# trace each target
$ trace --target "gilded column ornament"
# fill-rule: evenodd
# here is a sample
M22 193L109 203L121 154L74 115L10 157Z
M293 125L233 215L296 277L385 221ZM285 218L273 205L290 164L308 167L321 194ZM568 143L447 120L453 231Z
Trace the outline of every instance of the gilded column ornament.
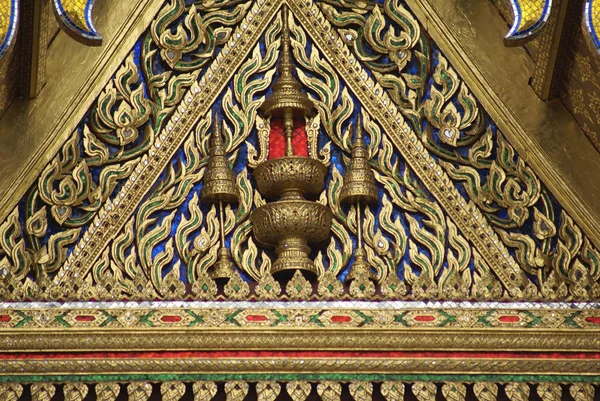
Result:
M120 393L120 385L117 383L103 383L105 382L96 384L95 389L96 397L96 401L115 401Z
M65 398L65 401L83 401L86 397L89 391L88 386L84 383L68 383L64 386L63 390Z
M281 58L279 66L279 76L273 87L273 92L263 103L260 108L266 116L270 118L273 130L275 120L281 120L285 141L285 152L280 158L270 151L269 155L270 159L258 165L254 170L254 176L260 193L268 199L279 199L261 206L253 211L251 217L253 232L259 243L268 246L276 246L277 259L271 266L271 274L286 270L302 270L317 273L314 263L308 256L310 249L307 242L321 242L328 238L331 225L332 214L329 208L319 203L307 200L303 196L316 196L321 192L328 168L320 160L302 155L309 151L300 144L296 150L294 143L297 121L305 120L313 113L314 105L305 93L300 90L301 86L293 75L293 66L291 56L291 42L289 30L289 9L284 5L281 47Z
M221 243L218 253L218 259L214 265L212 277L216 279L228 279L232 277L234 269L230 254L225 242L224 219L224 212L223 203L237 204L239 200L239 193L233 170L229 167L226 155L226 149L223 141L222 132L217 114L215 112L213 132L211 136L212 140L209 157L207 170L204 179L201 195L202 201L208 203L218 202L219 208L220 239Z
M308 397L311 392L312 387L310 383L302 381L291 381L286 384L286 390L288 394L293 401L305 401Z
M363 224L361 212L362 205L374 205L378 203L378 190L375 184L375 177L369 165L368 154L363 137L362 119L359 117L356 127L354 141L352 147L352 154L349 166L344 177L344 184L339 195L341 203L354 204L356 208L357 236L358 245L354 257L356 257L346 280L355 280L358 292L351 285L351 291L354 289L357 295L364 293L368 286L373 287L370 296L374 291L374 285L368 281L372 276L363 243L363 237L362 228Z
M0 399L7 401L18 401L22 394L23 388L21 384L15 383L4 383L0 385ZM293 400L296 401L298 400Z
M202 381L200 382L196 382L192 385L194 397L194 401L211 401L215 396L217 392L217 386L214 382L210 381Z

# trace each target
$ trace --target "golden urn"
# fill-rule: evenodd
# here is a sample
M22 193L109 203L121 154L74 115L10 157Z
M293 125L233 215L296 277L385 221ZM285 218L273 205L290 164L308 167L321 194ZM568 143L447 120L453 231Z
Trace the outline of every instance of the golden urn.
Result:
M317 272L313 262L308 256L310 252L309 242L321 242L328 239L332 220L332 213L329 208L319 203L305 199L303 195L316 195L321 192L324 182L327 169L320 161L306 157L288 156L267 161L258 166L254 173L259 191L267 198L279 197L277 201L268 203L255 210L251 216L254 234L259 243L268 246L276 246L277 259L272 266L271 273L293 269Z

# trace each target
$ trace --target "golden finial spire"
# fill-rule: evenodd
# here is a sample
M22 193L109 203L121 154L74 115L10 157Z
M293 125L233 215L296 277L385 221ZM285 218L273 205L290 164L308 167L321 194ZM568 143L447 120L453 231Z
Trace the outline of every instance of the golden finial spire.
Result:
M375 180L374 175L369 165L368 156L363 137L362 130L362 120L359 115L352 148L352 155L350 164L345 174L343 186L340 195L340 201L343 203L350 203L361 202L371 204L375 204L379 201L378 194L378 190L375 184Z
M294 114L299 113L304 116L311 115L314 109L314 104L305 93L301 91L301 85L295 78L293 74L294 67L292 62L291 47L291 40L289 28L289 8L284 4L282 11L282 18L281 59L278 67L279 75L276 82L273 86L273 92L263 103L260 108L268 116L278 115L283 117L284 128L286 140L286 156L293 156L292 138L292 134L294 126Z
M378 195L378 191L375 181L374 175L369 165L367 148L366 150L362 132L362 119L359 115L352 148L352 155L350 163L344 177L344 183L340 195L340 201L343 203L356 203L357 225L357 233L358 245L355 254L355 259L346 280L367 280L370 276L369 272L370 268L366 258L366 253L363 246L362 231L362 222L361 203L372 204L377 204L379 200Z
M230 259L228 250L225 245L224 221L224 216L223 203L237 203L239 200L239 193L233 170L228 165L225 147L222 134L222 127L218 118L218 114L214 112L213 130L211 137L211 144L208 164L201 192L201 198L203 202L219 202L219 211L221 238L221 245L218 252L218 259L214 266L214 269L212 274L213 278L231 278L234 271L233 264Z
M226 151L222 135L221 125L216 112L214 115L213 129L207 169L204 180L201 196L203 202L217 202L222 201L230 203L237 203L239 198L239 194L233 170L229 168L226 155Z

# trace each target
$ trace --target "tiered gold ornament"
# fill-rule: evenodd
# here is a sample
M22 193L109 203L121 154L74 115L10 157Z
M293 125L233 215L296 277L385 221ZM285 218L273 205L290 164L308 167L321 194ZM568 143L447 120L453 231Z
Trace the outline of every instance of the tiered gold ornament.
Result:
M230 256L229 251L225 244L224 221L224 212L223 203L237 204L239 200L239 193L233 170L228 165L225 147L217 114L215 112L214 119L213 132L211 136L211 143L208 164L201 193L202 202L219 204L220 227L221 245L218 251L218 259L214 266L212 274L212 278L231 278L234 272L234 268Z
M268 199L277 199L277 201L268 203L255 210L251 216L254 234L258 242L267 246L275 246L278 258L271 267L272 274L285 270L303 270L316 273L316 268L309 256L310 249L307 242L320 242L328 239L333 214L329 208L316 202L307 200L304 196L317 196L322 190L328 168L320 161L312 158L294 155L292 140L295 116L299 115L305 118L313 114L314 108L312 101L300 90L301 86L293 75L293 67L291 59L291 43L288 24L289 12L286 5L283 9L282 55L279 67L279 76L272 93L260 107L267 117L282 117L286 143L285 156L269 160L261 164L253 171L259 192Z
M366 253L363 246L362 231L362 221L361 204L377 204L379 200L378 193L378 189L375 183L374 174L369 166L368 155L365 145L362 133L362 122L360 116L355 132L355 137L352 148L352 154L350 164L344 176L344 183L340 193L340 201L343 203L356 205L357 221L357 231L358 245L355 254L355 260L346 279L351 280L361 277L370 277L370 268L366 258Z

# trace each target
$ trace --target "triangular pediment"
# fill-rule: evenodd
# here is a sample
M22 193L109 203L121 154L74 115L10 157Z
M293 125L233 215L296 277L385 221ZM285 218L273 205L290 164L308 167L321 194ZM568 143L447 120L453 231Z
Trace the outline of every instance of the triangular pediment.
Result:
M405 5L397 0L377 4L316 2L300 0L261 0L228 7L225 3L187 8L181 0L167 3L62 149L0 227L0 296L5 299L299 299L442 299L591 300L599 297L600 254L524 160L514 150L473 94ZM308 153L328 166L322 192L314 200L330 209L333 217L329 239L310 246L317 274L282 280L270 274L276 253L255 239L250 215L267 202L258 189L254 171L267 157L270 121L259 110L279 76L283 7L288 7L295 74L318 112L306 120L306 136L314 139ZM235 173L240 203L224 205L222 224L218 204L202 202L215 112L222 123L227 161ZM369 162L378 189L377 201L357 215L357 205L342 205L340 195L352 155L353 129L359 124L363 127ZM373 278L354 286L345 280L356 259L359 231L363 231L364 247ZM211 276L219 256L221 226L235 271L229 278L216 280Z

